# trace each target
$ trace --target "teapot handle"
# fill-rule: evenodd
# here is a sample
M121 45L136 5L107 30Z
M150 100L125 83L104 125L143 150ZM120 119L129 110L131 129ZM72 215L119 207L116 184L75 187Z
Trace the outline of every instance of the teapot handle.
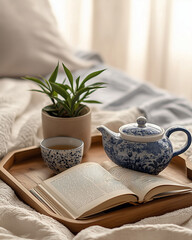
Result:
M172 157L176 156L183 153L184 152L188 149L191 144L192 140L192 138L190 132L186 129L182 127L172 127L168 129L167 129L165 133L165 135L169 138L170 136L173 132L180 131L184 132L187 136L187 140L185 144L181 149L174 152L173 151L173 155Z

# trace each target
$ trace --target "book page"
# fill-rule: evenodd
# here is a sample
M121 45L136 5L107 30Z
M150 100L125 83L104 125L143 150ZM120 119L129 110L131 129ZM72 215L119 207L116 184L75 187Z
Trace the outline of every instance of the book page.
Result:
M155 195L166 191L166 192L183 188L189 188L182 185L165 178L161 176L153 175L136 171L125 168L118 166L112 162L107 161L102 164L102 166L107 170L114 176L122 182L122 183L139 196L139 202L152 200L153 196ZM149 196L147 196L147 193L149 193Z
M98 164L96 163L82 163L72 168L45 181L44 180L43 188L45 188L68 210L72 217L76 218L98 205L101 205L109 199L115 197L119 195L125 195L129 194L133 196L129 200L136 201L137 199L132 191L128 190L120 181L116 179L107 171ZM106 210L111 205L105 206ZM112 202L112 204L117 205L117 203Z

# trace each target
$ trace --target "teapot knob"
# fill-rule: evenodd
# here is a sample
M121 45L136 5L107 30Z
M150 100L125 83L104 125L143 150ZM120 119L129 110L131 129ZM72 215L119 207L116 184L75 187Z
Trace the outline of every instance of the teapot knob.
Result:
M147 123L147 119L145 117L141 116L137 118L137 121L138 127L144 128L146 125L145 124Z

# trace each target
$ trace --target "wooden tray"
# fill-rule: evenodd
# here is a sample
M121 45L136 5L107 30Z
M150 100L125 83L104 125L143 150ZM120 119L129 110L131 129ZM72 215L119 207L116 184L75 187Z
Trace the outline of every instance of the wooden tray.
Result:
M46 167L41 157L40 148L35 147L31 147L12 152L3 158L0 164L0 178L12 187L20 198L29 205L41 213L52 217L62 223L74 233L76 233L85 228L92 225L99 225L111 228L120 226L126 223L133 223L146 217L159 215L178 209L190 206L192 205L192 193L188 193L181 195L163 198L161 199L155 200L149 203L142 204L135 206L122 207L85 220L74 220L66 217L62 217L54 213L49 209L29 192L30 189L39 183L53 175L52 171ZM191 179L187 178L187 174L192 177L192 170L186 167L186 164L184 159L180 157L175 157L164 171L159 174L168 175L173 179L176 179L185 184L191 184ZM83 162L88 161L94 161L100 163L105 160L108 160L100 141L98 142L93 141L91 148L87 154L83 159Z

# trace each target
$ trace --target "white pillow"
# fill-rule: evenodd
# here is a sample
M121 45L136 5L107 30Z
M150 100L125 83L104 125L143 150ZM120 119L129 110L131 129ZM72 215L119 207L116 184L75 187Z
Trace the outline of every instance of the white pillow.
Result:
M71 48L65 41L59 29L53 14L48 0L0 0L0 77L18 77L28 75L46 75L53 71L58 61L65 63L68 68L72 71L81 68L90 66L90 62L84 61L74 56L74 53Z

